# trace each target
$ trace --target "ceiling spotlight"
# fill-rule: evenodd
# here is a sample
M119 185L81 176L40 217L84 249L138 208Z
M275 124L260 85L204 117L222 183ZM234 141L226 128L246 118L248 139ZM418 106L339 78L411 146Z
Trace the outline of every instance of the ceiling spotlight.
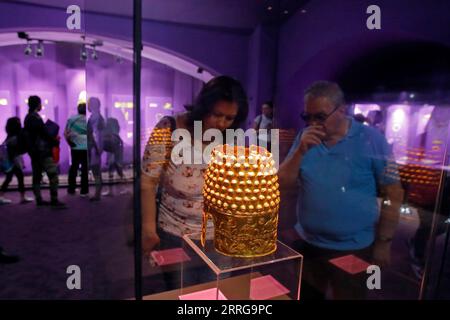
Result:
M288 10L284 10L283 14L284 13L286 15L290 12Z
M303 13L303 14L307 12L304 8L303 10L302 8L301 13Z
M80 60L82 61L86 61L88 57L87 50L86 51L86 46L83 44L81 48L80 55Z
M94 60L98 60L98 56L95 46L93 46L92 55L91 53L91 58Z
M270 11L274 8L272 6L268 6L267 9L269 11Z
M44 55L44 50L43 41L41 40L39 40L37 45L35 53L35 57L43 57Z
M32 54L32 49L30 44L28 40L27 42L27 45L24 51L24 54L27 55L27 56Z

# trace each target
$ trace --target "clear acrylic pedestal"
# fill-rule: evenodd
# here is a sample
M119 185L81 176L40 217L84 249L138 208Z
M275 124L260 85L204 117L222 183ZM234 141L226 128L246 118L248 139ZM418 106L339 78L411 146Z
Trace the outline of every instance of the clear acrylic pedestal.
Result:
M270 299L285 300L299 300L302 270L303 256L281 242L277 240L277 250L271 254L262 257L250 258L240 258L226 256L216 251L212 240L207 241L205 247L201 246L199 234L192 234L183 236L183 249L189 258L181 264L181 286L178 299L185 300L266 300Z

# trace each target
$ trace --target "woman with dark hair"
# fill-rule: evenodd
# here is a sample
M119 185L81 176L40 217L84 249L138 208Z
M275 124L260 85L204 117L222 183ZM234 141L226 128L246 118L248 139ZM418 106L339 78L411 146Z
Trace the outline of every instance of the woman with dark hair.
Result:
M159 143L157 138L160 134L165 132L170 142L170 133L177 129L186 129L191 135L191 155L198 152L202 154L204 147L211 142L194 143L194 126L201 124L203 133L209 129L219 129L223 134L226 129L239 127L246 119L248 112L248 103L246 94L241 84L236 80L227 76L219 76L206 83L192 105L187 107L187 112L170 117L163 117L153 131L145 150L142 166L142 179L141 188L142 192L143 226L143 249L147 254L160 243L160 249L166 249L181 246L181 237L185 234L200 232L202 223L202 209L203 201L202 197L203 177L207 165L203 160L201 164L175 164L171 158L172 145L168 143ZM162 195L157 206L157 194ZM198 150L197 145L202 145L202 150Z
M12 117L7 120L7 123L5 128L7 135L4 145L6 145L7 149L8 158L11 165L6 174L6 178L1 187L0 192L0 204L6 204L11 203L11 200L4 198L4 194L7 190L9 185L12 179L15 175L18 181L19 190L21 197L21 203L26 203L34 201L34 199L26 196L25 193L24 181L23 166L23 160L19 150L22 148L19 145L19 135L21 134L22 128L20 118L16 117Z
M185 120L187 125L193 129L194 121L202 121L204 131L211 128L215 128L222 131L226 129L237 129L246 120L248 113L248 103L246 94L240 83L236 80L227 76L219 76L206 83L197 97L193 105L185 107L189 111L185 114ZM227 109L227 113L233 115L233 117L223 117L222 109ZM226 120L226 123L222 123L222 120Z

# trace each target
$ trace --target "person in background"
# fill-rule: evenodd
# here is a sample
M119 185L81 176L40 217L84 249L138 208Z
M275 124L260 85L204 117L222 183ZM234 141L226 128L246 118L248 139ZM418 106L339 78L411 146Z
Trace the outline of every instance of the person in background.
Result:
M103 133L103 148L107 153L107 158L109 179L112 180L114 176L114 171L117 171L120 179L124 182L123 163L123 154L124 150L123 141L120 136L120 126L118 120L115 118L108 118L106 121L106 125L105 129ZM103 196L113 196L112 185L111 183L108 185L109 189L102 193ZM124 194L126 191L124 189L120 191L120 194Z
M342 271L330 263L330 259L345 256L349 257L356 256L381 268L390 264L391 245L399 219L399 209L403 199L403 192L397 174L391 175L387 173L396 170L396 165L385 137L376 129L364 125L347 116L346 106L343 92L336 83L320 81L311 85L305 92L304 99L305 107L302 117L307 126L297 136L286 159L281 165L278 173L281 189L291 188L298 189L297 222L295 229L300 237L293 244L296 250L304 255L304 285L302 282L302 297L306 299L325 298L329 288L333 299L365 299L366 289L367 274L363 272L356 275ZM380 210L377 200L378 191L384 199Z
M55 208L66 208L65 204L58 200L58 188L59 182L57 165L53 159L52 148L57 147L59 143L58 139L50 134L39 113L42 108L41 99L37 96L30 96L28 100L29 111L25 119L24 128L27 137L28 151L31 159L33 175L33 189L37 206L42 206L49 205ZM41 181L43 172L46 173L49 180L51 201L49 202L43 200L41 193Z
M262 104L262 114L258 115L254 120L253 127L257 132L259 141L258 143L263 145L266 144L269 151L271 150L271 136L270 131L273 126L273 103L270 101L268 101ZM259 133L259 129L265 129L268 131Z
M385 124L384 117L382 111L378 110L374 110L370 111L367 118L368 118L368 121L371 126L378 129L379 130L384 134L385 132Z
M12 180L13 176L16 176L18 183L18 187L20 194L21 203L26 203L34 201L34 199L26 196L25 192L23 166L23 160L19 150L20 150L19 141L19 135L21 134L22 128L20 118L16 117L12 117L7 120L6 129L7 137L4 143L7 149L7 154L11 167L6 174L6 178L1 187L0 192L0 204L6 204L11 203L11 200L5 198L4 194L7 190L9 185Z
M80 196L84 197L88 195L89 191L88 178L88 163L87 140L86 103L80 103L77 108L78 114L68 119L64 133L65 138L71 149L71 165L69 170L68 183L68 194L75 194L76 186L76 179L78 171L81 167L81 185Z
M363 124L367 124L368 123L368 119L362 114L357 114L353 116L354 120L358 122Z
M103 131L105 127L105 121L100 112L100 108L101 104L99 99L96 97L91 97L88 101L88 109L91 113L87 125L87 137L88 151L89 165L94 177L95 183L95 195L89 200L93 201L97 201L101 199L102 182L101 161L103 149Z

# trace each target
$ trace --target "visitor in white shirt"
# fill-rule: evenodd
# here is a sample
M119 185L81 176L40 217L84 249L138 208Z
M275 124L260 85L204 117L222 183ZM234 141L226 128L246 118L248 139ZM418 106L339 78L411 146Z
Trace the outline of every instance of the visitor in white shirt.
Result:
M273 102L269 101L262 104L262 114L258 115L255 119L253 124L253 128L257 131L258 134L259 145L263 146L267 145L267 149L270 150L271 148L271 142L270 129L272 129L273 113ZM266 129L266 132L258 132L261 129Z

